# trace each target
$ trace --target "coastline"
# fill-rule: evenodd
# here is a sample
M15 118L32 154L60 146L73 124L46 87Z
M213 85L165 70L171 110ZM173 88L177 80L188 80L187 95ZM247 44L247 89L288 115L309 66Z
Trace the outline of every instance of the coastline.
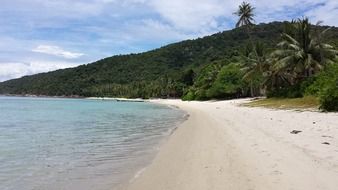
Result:
M78 99L97 100L113 101L124 102L146 102L147 100L140 98L122 98L104 97L86 97L74 95L72 96L51 96L43 95L25 94L0 94L0 96L7 97L18 97L37 98L50 98L69 99Z
M179 126L169 138L164 142L152 163L135 177L125 189L130 190L167 190L171 189L190 190L257 189L278 189L282 190L287 189L335 189L338 185L338 128L338 113L300 112L285 110L272 110L261 108L240 107L237 105L248 100L238 100L207 102L183 102L179 100L150 100L149 102L156 103L178 107L189 114L189 118ZM297 134L290 133L294 130L302 131Z

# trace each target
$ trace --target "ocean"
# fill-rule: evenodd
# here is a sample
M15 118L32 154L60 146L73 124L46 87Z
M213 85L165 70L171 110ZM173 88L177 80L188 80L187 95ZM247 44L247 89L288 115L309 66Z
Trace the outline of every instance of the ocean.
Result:
M185 114L180 110L166 106L142 102L124 102L82 99L41 98L19 97L0 97L0 190L110 190L114 190L129 182L136 173L151 163L161 142L167 137L178 123L184 120Z

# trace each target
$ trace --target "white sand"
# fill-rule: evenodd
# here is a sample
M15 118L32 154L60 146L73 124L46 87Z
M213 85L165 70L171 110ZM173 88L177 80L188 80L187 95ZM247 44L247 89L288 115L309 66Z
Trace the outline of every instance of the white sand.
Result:
M190 116L188 120L182 124L162 147L152 164L137 178L130 185L128 190L324 190L328 189L333 190L338 190L338 114L329 114L314 112L279 111L260 108L239 107L237 104L247 100L212 102L184 102L177 100L158 100L157 103L175 105L188 112ZM298 130L303 132L296 134L291 134L291 130ZM330 145L322 144L327 141Z

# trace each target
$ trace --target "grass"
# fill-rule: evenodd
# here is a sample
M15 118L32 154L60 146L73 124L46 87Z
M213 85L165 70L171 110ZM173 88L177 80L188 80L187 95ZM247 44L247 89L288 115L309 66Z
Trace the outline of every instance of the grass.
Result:
M262 107L278 109L318 109L320 105L318 98L310 96L306 97L300 98L271 98L255 100L251 102L243 104L244 106L253 107Z

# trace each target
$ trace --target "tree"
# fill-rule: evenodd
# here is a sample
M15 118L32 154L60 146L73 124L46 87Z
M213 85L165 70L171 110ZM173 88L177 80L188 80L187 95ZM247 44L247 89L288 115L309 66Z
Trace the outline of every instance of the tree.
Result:
M245 74L242 79L250 83L250 90L251 96L254 96L258 94L255 89L259 88L259 94L264 94L263 81L263 74L269 69L269 65L264 44L261 42L257 42L254 47L252 51L245 56L245 60L243 66L242 64L243 68L242 70L246 73Z
M277 48L271 55L270 59L271 64L265 84L268 86L269 92L269 96L292 97L302 97L307 86L312 82L315 75L330 63L334 63L338 53L331 45L324 43L325 34L329 29L319 31L319 23L315 26L312 25L307 18L305 18L296 20L286 25L284 33L282 33L282 38L281 42L277 44Z
M207 92L207 96L212 99L213 98L219 98L223 99L234 98L242 97L245 86L245 84L242 79L243 75L243 71L241 70L240 65L235 63L230 64L222 67L219 73L218 74L216 79L210 88Z
M327 63L333 63L332 61L332 57L334 59L338 53L334 48L333 46L324 43L324 39L327 32L328 31L332 28L330 27L322 31L320 31L320 26L323 22L324 21L319 21L316 23L315 34L315 38L314 43L315 41L315 47L316 45L319 50L321 63L320 61L321 66L322 65L325 65L327 61L329 62ZM327 60L326 59L327 56L331 57L329 58L331 59Z
M282 35L282 40L277 46L278 49L272 53L272 56L276 61L272 69L274 73L283 73L283 75L289 76L287 80L292 85L296 84L304 79L309 77L321 70L324 65L333 62L337 54L337 51L331 45L323 43L322 38L326 31L316 36L315 38L312 34L312 27L307 17L303 19L300 19L296 22L291 23L294 31L292 34L284 33Z
M244 1L239 7L237 11L234 14L238 16L239 18L236 24L236 28L241 27L245 27L246 31L253 49L254 49L254 47L252 39L250 32L251 28L254 24L254 15L255 17L254 11L255 9L251 4Z
M195 74L195 73L192 69L188 69L190 70L185 71L182 75L181 79L182 83L188 86L192 86L194 82Z
M251 44L252 51L254 54L258 54L257 53L253 44L252 38L250 32L251 27L254 23L254 9L255 9L251 4L244 1L239 7L237 11L234 14L238 16L239 18L237 23L236 24L236 28L241 27L243 27L242 26L246 28L246 31L249 37L249 40ZM254 83L250 82L250 91L252 98L254 95L253 88L253 84Z
M256 9L249 4L251 3L244 2L243 1L241 5L239 5L239 8L234 14L238 16L239 18L238 22L236 23L236 27L246 26L247 28L252 25L253 25L254 21L253 17L255 16L254 13L254 9Z

